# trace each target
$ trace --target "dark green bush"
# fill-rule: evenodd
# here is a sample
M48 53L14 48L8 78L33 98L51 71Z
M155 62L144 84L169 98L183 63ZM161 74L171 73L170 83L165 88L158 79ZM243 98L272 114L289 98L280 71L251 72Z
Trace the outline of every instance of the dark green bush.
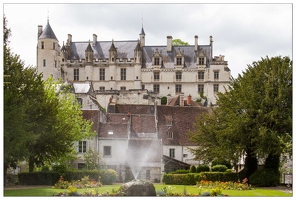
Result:
M210 170L209 166L205 165L200 165L196 167L196 173L205 172L209 172Z
M165 96L161 98L161 105L166 105L167 103L167 97Z
M190 173L188 174L164 174L163 177L162 182L166 184L179 185L195 185L196 183L195 179L195 175L194 173Z
M213 172L225 172L227 169L228 168L224 165L216 165L212 167L211 170Z
M58 181L60 176L57 172L50 171L48 172L44 172L38 171L40 172L23 172L18 174L18 178L20 185L52 185Z
M223 159L214 159L216 160L212 161L212 166L211 164L212 167L216 165L224 165L229 169L231 169L231 163L230 162Z
M260 187L266 187L275 186L279 184L280 178L278 173L274 172L274 170L270 169L260 169L262 170L258 170L249 177L249 184Z
M201 172L198 180L197 181L205 180L209 181L213 181L229 182L238 182L239 178L238 173L220 172Z
M196 167L193 165L191 165L189 171L189 173L196 173Z

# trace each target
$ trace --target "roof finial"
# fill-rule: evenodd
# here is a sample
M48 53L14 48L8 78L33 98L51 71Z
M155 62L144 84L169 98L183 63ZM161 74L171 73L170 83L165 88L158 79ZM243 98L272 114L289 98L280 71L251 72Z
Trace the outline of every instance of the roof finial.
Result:
M142 29L143 27L143 12L142 14Z
M47 21L49 24L49 9L48 11Z

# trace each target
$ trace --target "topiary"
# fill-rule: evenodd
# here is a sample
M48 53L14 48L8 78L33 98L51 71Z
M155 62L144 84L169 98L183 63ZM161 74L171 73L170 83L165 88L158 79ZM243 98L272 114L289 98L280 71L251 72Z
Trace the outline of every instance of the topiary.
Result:
M249 178L249 184L260 187L265 187L276 186L279 182L279 178L280 180L278 173L274 172L274 170L265 168L265 169L258 170L253 173Z
M189 171L189 173L196 173L196 167L193 165L191 165Z
M210 170L209 166L205 165L200 165L196 167L196 173L205 172L209 172Z
M227 169L228 168L224 165L216 165L212 167L211 170L213 172L225 172Z

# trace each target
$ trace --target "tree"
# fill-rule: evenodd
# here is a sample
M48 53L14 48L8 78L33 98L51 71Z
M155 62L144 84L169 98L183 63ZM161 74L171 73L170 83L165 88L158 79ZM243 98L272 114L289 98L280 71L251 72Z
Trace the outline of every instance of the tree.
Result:
M46 93L43 105L44 105L43 110L44 123L45 125L43 130L39 130L40 135L35 144L28 145L30 154L28 159L29 165L29 171L33 171L35 165L39 167L44 165L45 162L51 162L60 163L66 157L73 154L75 150L74 142L89 138L96 134L91 130L92 124L91 122L83 118L81 109L79 104L75 98L75 96L72 92L72 88L68 85L64 85L59 81L55 82L51 79L48 79L44 84L45 91Z
M175 46L186 46L190 44L187 42L185 42L180 39L173 39L172 41L172 45Z
M104 165L104 162L103 164L102 159L100 155L98 154L100 153L95 152L91 149L87 149L89 150L84 154L85 168L89 170L99 169L101 165Z
M190 133L191 140L200 147L192 150L197 155L209 160L213 160L220 157L235 162L243 154L246 156L245 161L246 178L256 171L257 167L258 158L266 158L265 167L272 168L276 171L278 170L279 155L288 150L291 154L292 132L292 61L287 57L270 57L263 58L259 61L249 65L246 71L236 79L231 78L230 84L226 93L218 93L217 107L213 108L213 112L204 116L202 120L196 123L196 127L197 131Z

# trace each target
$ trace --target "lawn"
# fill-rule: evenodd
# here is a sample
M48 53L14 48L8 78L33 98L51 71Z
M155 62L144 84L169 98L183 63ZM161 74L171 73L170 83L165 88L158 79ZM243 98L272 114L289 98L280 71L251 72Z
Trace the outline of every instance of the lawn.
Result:
M257 197L292 197L293 195L280 190L277 190L256 188L251 190L223 190L221 194L226 194L232 197L252 197L250 196ZM38 188L16 189L4 190L4 196L52 196L57 194L61 192L66 192L66 189L53 189L49 186L44 186L46 187ZM160 191L165 187L171 191L175 193L183 193L185 190L187 194L197 194L200 192L202 193L208 191L209 193L211 189L204 188L200 189L194 186L174 185L171 186L162 184L154 184L156 191ZM122 184L115 184L113 185L107 185L98 188L78 189L78 193L83 193L86 191L91 191L94 193L98 192L99 193L106 193L108 190L111 194L112 190L117 190Z

